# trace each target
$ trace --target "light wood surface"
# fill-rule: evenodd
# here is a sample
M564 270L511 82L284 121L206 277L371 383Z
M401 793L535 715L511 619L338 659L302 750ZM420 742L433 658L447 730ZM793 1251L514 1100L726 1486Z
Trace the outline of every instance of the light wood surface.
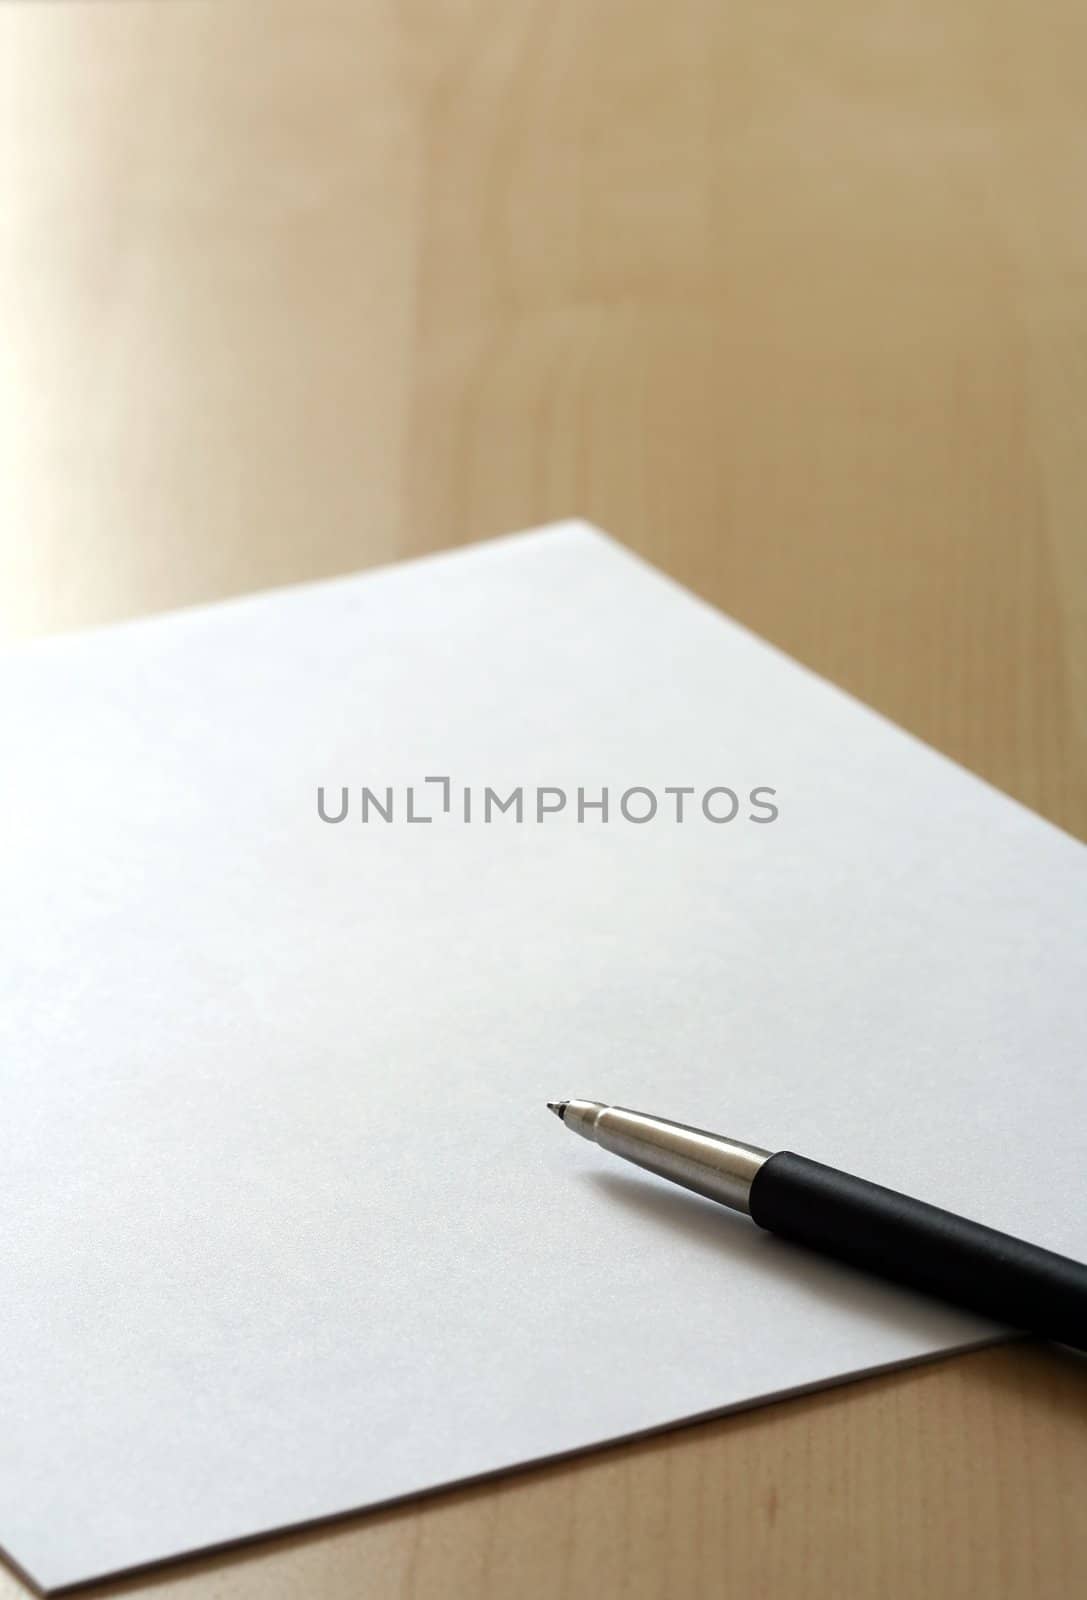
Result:
M1087 15L1080 0L736 0L199 0L29 4L0 3L0 631L16 638L368 565L575 513L587 515L755 629L1074 833L1087 833ZM884 1377L126 1582L105 1591L193 1600L303 1597L770 1596L1077 1596L1087 1592L1087 1363L1024 1344ZM23 1593L19 1579L0 1571L1 1600Z

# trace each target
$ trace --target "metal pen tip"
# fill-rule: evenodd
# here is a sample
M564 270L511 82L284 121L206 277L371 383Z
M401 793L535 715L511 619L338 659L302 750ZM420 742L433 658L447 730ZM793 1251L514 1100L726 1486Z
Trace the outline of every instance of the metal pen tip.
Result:
M560 1102L547 1102L547 1109L554 1113L561 1120L563 1120L568 1101L562 1101Z

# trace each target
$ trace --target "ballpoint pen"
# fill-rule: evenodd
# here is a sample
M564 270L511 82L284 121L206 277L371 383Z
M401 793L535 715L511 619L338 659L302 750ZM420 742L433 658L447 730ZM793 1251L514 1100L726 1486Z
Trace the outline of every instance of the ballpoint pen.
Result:
M1080 1349L1087 1349L1087 1266L926 1203L788 1151L774 1152L665 1119L592 1101L574 1099L547 1103L566 1127L621 1158L747 1215L763 1228L852 1265L947 1300L996 1321Z

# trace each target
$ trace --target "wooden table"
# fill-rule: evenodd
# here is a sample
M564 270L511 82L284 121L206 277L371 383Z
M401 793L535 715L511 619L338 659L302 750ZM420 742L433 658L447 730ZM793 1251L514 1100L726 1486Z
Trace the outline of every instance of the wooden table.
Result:
M0 3L0 531L0 631L20 637L366 566L577 512L594 519L700 593L1065 828L1087 832L1087 17L1081 0L823 0L650 0L135 0L34 4ZM1087 1362L1023 1344L835 1390L96 1590L183 1600L304 1597L766 1596L1072 1596L1087 1592ZM3 1572L2 1600L25 1591Z

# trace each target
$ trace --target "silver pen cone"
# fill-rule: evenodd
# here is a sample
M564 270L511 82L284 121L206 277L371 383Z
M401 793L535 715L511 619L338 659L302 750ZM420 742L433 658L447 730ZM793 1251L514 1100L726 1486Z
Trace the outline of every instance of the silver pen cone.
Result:
M547 1103L567 1128L625 1160L736 1210L749 1214L749 1197L752 1181L772 1152L699 1129L620 1107L576 1099Z

